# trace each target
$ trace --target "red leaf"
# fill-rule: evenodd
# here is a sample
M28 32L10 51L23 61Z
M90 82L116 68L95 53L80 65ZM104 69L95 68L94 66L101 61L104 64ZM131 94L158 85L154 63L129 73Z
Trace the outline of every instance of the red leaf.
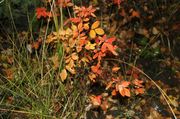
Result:
M37 19L40 19L42 17L46 18L48 15L47 11L46 13L46 8L44 7L40 7L42 8L36 8L36 11Z
M76 17L74 18L70 18L70 21L74 23L78 23L81 22L81 18Z

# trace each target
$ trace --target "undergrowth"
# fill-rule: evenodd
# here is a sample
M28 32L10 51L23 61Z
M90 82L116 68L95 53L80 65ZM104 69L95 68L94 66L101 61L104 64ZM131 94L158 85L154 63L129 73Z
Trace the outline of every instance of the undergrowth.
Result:
M167 102L170 108L171 101L164 91L146 74L142 70L143 66L138 64L138 60L141 58L161 57L155 48L149 48L150 44L148 40L149 35L145 29L139 32L141 40L136 39L130 44L131 48L128 48L122 39L123 35L119 36L115 34L118 30L114 29L107 31L102 18L96 16L98 10L92 5L87 6L75 5L79 1L63 0L50 0L41 2L41 7L36 8L36 13L34 17L29 17L29 31L25 32L6 34L11 49L3 50L0 55L2 71L0 84L0 106L1 118L11 118L15 117L26 118L85 118L87 112L91 109L99 109L105 112L110 108L108 97L112 97L118 99L129 100L126 98L135 98L139 96L141 97L146 94L145 85L148 79L158 88ZM114 0L106 2L111 6L116 7L122 17L127 17L126 11L119 6L124 2L120 0ZM140 14L137 10L133 9L130 12L129 20L136 20L140 18ZM38 21L40 25L39 31L35 35L33 27ZM91 91L93 86L95 86L96 90L102 90L95 92ZM137 48L134 42L136 42L142 49ZM154 34L157 35L157 29L154 29ZM14 22L13 26L16 31ZM155 36L153 40L157 40ZM168 39L166 43L170 43ZM133 24L127 24L130 26Z

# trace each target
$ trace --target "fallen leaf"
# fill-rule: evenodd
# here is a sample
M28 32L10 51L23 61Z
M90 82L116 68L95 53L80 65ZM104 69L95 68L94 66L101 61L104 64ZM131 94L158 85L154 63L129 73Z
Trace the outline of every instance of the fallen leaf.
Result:
M12 80L14 76L14 69L12 68L8 68L10 69L4 69L5 72L8 80Z
M116 66L112 68L112 72L116 72L121 68Z
M152 32L155 36L156 35L159 33L159 30L155 27L152 28Z
M131 17L135 17L140 18L140 13L137 11L133 10Z
M64 81L67 77L67 73L66 69L63 69L60 74L60 76L63 83Z

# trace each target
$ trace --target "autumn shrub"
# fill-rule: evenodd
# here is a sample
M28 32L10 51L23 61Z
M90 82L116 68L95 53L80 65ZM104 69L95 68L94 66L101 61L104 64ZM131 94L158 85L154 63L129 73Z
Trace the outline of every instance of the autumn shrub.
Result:
M79 78L85 81L90 80L91 83L99 82L107 88L103 90L109 90L112 96L120 95L123 97L131 97L131 95L138 95L144 93L144 87L142 78L140 72L130 67L125 70L125 74L121 67L118 63L109 63L105 68L104 64L109 60L106 59L116 59L120 57L118 52L122 50L116 45L118 41L115 36L109 36L103 28L100 19L96 15L96 9L92 6L77 6L72 3L71 0L58 0L56 1L47 1L44 6L36 9L36 13L37 19L44 19L47 23L52 23L55 28L53 31L48 33L44 40L44 45L51 47L51 51L53 55L50 58L53 63L53 68L57 71L58 75L62 82L66 83L66 80L68 80L68 77L74 77L79 74L78 69L82 69L86 67L87 72L84 76ZM39 45L43 44L37 40L31 48L38 49ZM98 96L94 96L89 99L98 101L101 98ZM120 5L122 1L118 0L113 0L114 4ZM62 49L59 54L59 48Z

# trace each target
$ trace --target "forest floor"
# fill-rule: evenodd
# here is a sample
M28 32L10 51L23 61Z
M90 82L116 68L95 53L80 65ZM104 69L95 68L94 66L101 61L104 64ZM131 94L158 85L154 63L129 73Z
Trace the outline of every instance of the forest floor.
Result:
M21 23L21 19L8 24L7 18L0 21L0 77L0 118L5 119L47 118L62 119L131 119L176 119L180 118L180 45L180 4L179 0L124 0L120 5L104 0L96 0L88 1L85 0L79 5L87 7L91 5L96 9L96 19L100 20L101 26L108 35L116 37L115 45L119 48L116 51L118 55L114 52L107 54L101 62L102 73L97 78L95 82L87 78L95 75L88 75L92 72L90 66L96 62L91 62L83 67L75 66L76 73L69 71L68 76L61 80L64 75L59 77L59 73L63 70L58 66L63 63L65 64L67 60L62 52L59 53L61 58L56 58L55 48L50 44L43 44L43 41L39 41L40 38L47 37L46 30L46 23L42 22L37 26L35 31L30 24L28 28ZM122 92L116 88L120 94L113 94L110 78L114 81L119 80L111 78L116 76L123 77L129 83L135 77L143 80L143 86L144 92L140 91L136 94L131 95L127 94L130 87L123 89L127 92ZM84 54L79 53L78 56L79 60ZM23 28L21 26L16 26L16 24L22 24ZM39 31L37 31L37 27L41 27ZM68 11L64 16L68 15ZM74 55L73 59L77 59ZM50 33L52 29L47 32ZM77 61L73 60L73 63ZM92 40L92 35L90 35ZM131 89L135 90L136 88Z

